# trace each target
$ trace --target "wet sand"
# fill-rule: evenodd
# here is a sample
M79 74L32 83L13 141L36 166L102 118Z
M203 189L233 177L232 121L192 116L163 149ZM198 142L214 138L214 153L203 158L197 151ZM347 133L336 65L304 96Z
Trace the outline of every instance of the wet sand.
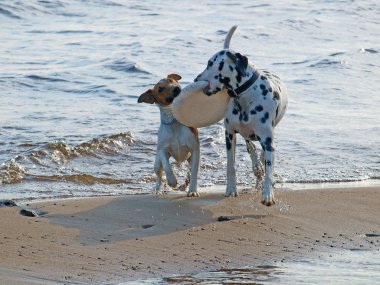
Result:
M0 208L0 284L55 284L60 281L69 284L116 284L124 281L155 277L165 274L187 273L226 268L240 268L246 266L271 265L302 258L320 258L336 250L365 249L378 249L380 245L380 187L365 187L293 191L281 190L276 192L277 204L271 207L261 206L258 192L242 194L237 198L224 198L222 193L203 194L200 198L188 198L183 195L150 195L115 197L106 197L39 202L24 206L42 212L41 217L26 217L19 214L20 207Z

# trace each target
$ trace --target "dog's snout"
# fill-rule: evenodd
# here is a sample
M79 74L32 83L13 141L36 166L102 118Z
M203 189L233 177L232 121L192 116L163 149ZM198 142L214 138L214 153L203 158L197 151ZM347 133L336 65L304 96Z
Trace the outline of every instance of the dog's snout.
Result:
M177 86L177 88L176 86L173 90L173 94L174 96L178 96L180 94L181 90L181 88Z

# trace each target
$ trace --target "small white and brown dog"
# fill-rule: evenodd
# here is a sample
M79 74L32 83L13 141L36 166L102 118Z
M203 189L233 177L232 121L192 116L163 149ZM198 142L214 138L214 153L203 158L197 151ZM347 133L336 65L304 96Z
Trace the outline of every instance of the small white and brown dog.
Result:
M197 128L188 127L178 122L173 115L171 105L173 101L181 92L181 88L178 82L182 77L177 74L169 74L166 79L161 79L154 87L141 94L138 99L138 103L144 103L157 104L160 110L161 123L158 132L157 150L154 167L155 172L157 176L156 184L155 188L156 192L160 192L162 185L162 170L164 169L168 185L174 188L177 187L177 181L168 158L173 157L177 163L181 163L187 160L191 166L191 170L184 184L179 187L180 190L185 190L190 179L189 190L187 196L192 197L198 197L197 186L197 178L199 169L200 151L198 132Z

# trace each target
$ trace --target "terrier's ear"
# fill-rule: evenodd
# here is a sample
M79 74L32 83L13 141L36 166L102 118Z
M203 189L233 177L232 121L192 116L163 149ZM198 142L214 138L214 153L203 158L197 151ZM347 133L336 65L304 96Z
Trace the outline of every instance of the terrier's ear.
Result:
M154 104L155 102L155 100L153 95L153 91L154 90L150 89L148 90L139 96L138 101L138 103L145 103Z
M177 81L179 81L182 77L180 75L173 73L174 74L170 74L166 77L169 79L173 79Z

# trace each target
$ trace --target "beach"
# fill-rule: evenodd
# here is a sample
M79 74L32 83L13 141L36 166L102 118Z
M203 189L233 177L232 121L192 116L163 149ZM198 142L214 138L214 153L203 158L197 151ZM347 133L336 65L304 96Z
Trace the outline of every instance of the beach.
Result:
M380 187L357 187L352 188L318 189L293 191L289 190L276 191L276 205L271 207L261 205L259 192L242 193L238 198L224 198L222 193L202 193L201 198L187 198L183 193L160 195L138 195L51 200L21 205L38 213L40 217L28 217L20 215L20 207L0 208L0 248L1 252L0 267L0 284L112 284L161 276L165 274L182 274L230 268L242 268L248 266L277 265L287 261L304 258L317 259L337 251L352 250L379 250L380 210L379 203Z

